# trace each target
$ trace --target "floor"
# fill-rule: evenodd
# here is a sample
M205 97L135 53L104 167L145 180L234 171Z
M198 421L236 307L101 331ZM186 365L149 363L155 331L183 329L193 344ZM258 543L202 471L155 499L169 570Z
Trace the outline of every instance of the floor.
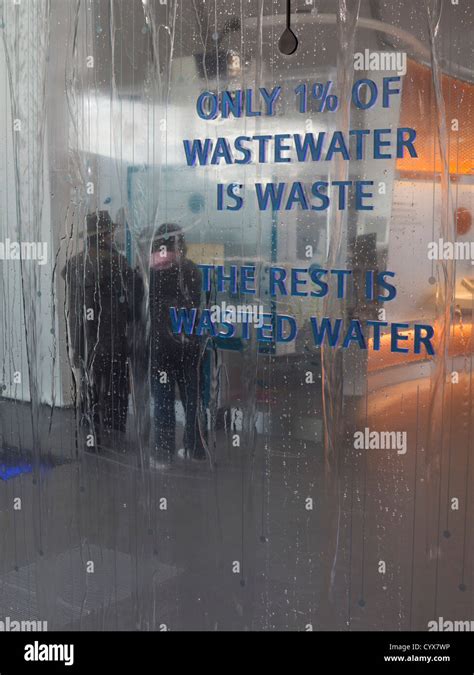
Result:
M3 449L0 471L0 618L48 621L48 629L95 630L426 630L428 621L439 618L468 619L472 616L472 504L465 486L470 429L452 412L450 444L445 445L439 462L428 461L424 444L428 411L426 382L416 380L378 390L365 398L347 398L337 457L328 474L321 433L307 432L307 419L295 414L304 402L294 395L292 411L286 403L276 416L293 415L300 421L266 427L259 416L260 433L242 429L240 447L234 447L234 430L218 429L212 439L212 461L197 463L177 461L168 470L152 470L129 438L127 452L75 453L73 410L55 410L51 424L49 408L42 409L36 436L41 441L41 462L34 451L29 405L4 400L0 403ZM350 431L357 426L383 427L395 410L401 427L409 430L409 451L405 457L355 452ZM446 499L454 492L461 497L461 509L452 512ZM311 403L315 419L323 419L321 398ZM466 475L470 485L472 465Z

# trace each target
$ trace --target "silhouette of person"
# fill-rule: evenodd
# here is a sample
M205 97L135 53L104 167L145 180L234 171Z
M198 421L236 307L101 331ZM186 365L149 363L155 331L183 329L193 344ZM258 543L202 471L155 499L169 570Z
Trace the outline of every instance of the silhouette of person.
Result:
M150 265L150 319L151 341L151 380L154 403L155 463L166 466L174 459L176 451L175 431L176 427L175 400L175 388L178 387L185 414L184 447L178 450L178 457L202 460L206 458L203 426L200 422L201 364L200 342L199 337L173 333L170 315L170 307L193 309L199 309L202 280L202 275L196 264L186 256L187 250L182 230L178 225L165 223L160 226L152 246Z
M73 366L79 371L79 381L81 425L90 429L95 437L95 446L111 446L120 450L124 449L124 433L126 429L129 389L127 332L132 323L137 320L143 292L141 277L129 265L125 257L116 250L114 243L114 234L116 227L107 211L96 211L86 216L86 236L83 250L68 260L63 272L67 288L67 304L68 334Z

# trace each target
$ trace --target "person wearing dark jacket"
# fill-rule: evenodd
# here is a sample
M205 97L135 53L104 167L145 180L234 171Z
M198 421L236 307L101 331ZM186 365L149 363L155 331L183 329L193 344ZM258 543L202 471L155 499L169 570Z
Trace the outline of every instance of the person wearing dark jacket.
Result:
M154 404L155 461L166 466L175 458L175 441L176 418L175 413L175 388L178 387L185 414L184 447L178 450L178 456L198 460L206 459L203 428L200 413L201 365L200 340L196 335L173 334L169 307L199 309L202 280L201 272L195 263L186 256L187 251L183 232L177 224L165 224L159 227L152 248L150 264L151 379Z
M143 292L141 278L129 265L125 257L116 250L113 239L116 227L107 211L98 211L88 215L86 219L86 235L84 250L69 259L63 271L66 282L68 333L72 364L76 369L79 379L81 425L91 430L95 438L95 447L119 442L116 432L124 433L126 428L129 389L127 333L137 319Z

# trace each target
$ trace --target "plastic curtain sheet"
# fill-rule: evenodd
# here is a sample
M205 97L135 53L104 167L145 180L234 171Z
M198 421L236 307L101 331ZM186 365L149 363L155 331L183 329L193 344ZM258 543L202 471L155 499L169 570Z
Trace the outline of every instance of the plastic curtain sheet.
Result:
M426 630L438 620L473 620L473 260L473 5L472 1L291 0L259 0L0 0L0 513L1 517L0 612L1 621L34 621L50 630ZM329 332L318 341L324 318Z

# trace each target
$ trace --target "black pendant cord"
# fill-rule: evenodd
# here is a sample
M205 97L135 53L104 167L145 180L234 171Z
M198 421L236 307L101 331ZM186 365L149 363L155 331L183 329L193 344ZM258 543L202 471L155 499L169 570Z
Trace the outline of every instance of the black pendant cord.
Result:
M298 46L298 41L296 36L291 29L291 0L286 0L286 28L280 38L279 43L279 48L280 52L286 55L290 55L294 53Z

